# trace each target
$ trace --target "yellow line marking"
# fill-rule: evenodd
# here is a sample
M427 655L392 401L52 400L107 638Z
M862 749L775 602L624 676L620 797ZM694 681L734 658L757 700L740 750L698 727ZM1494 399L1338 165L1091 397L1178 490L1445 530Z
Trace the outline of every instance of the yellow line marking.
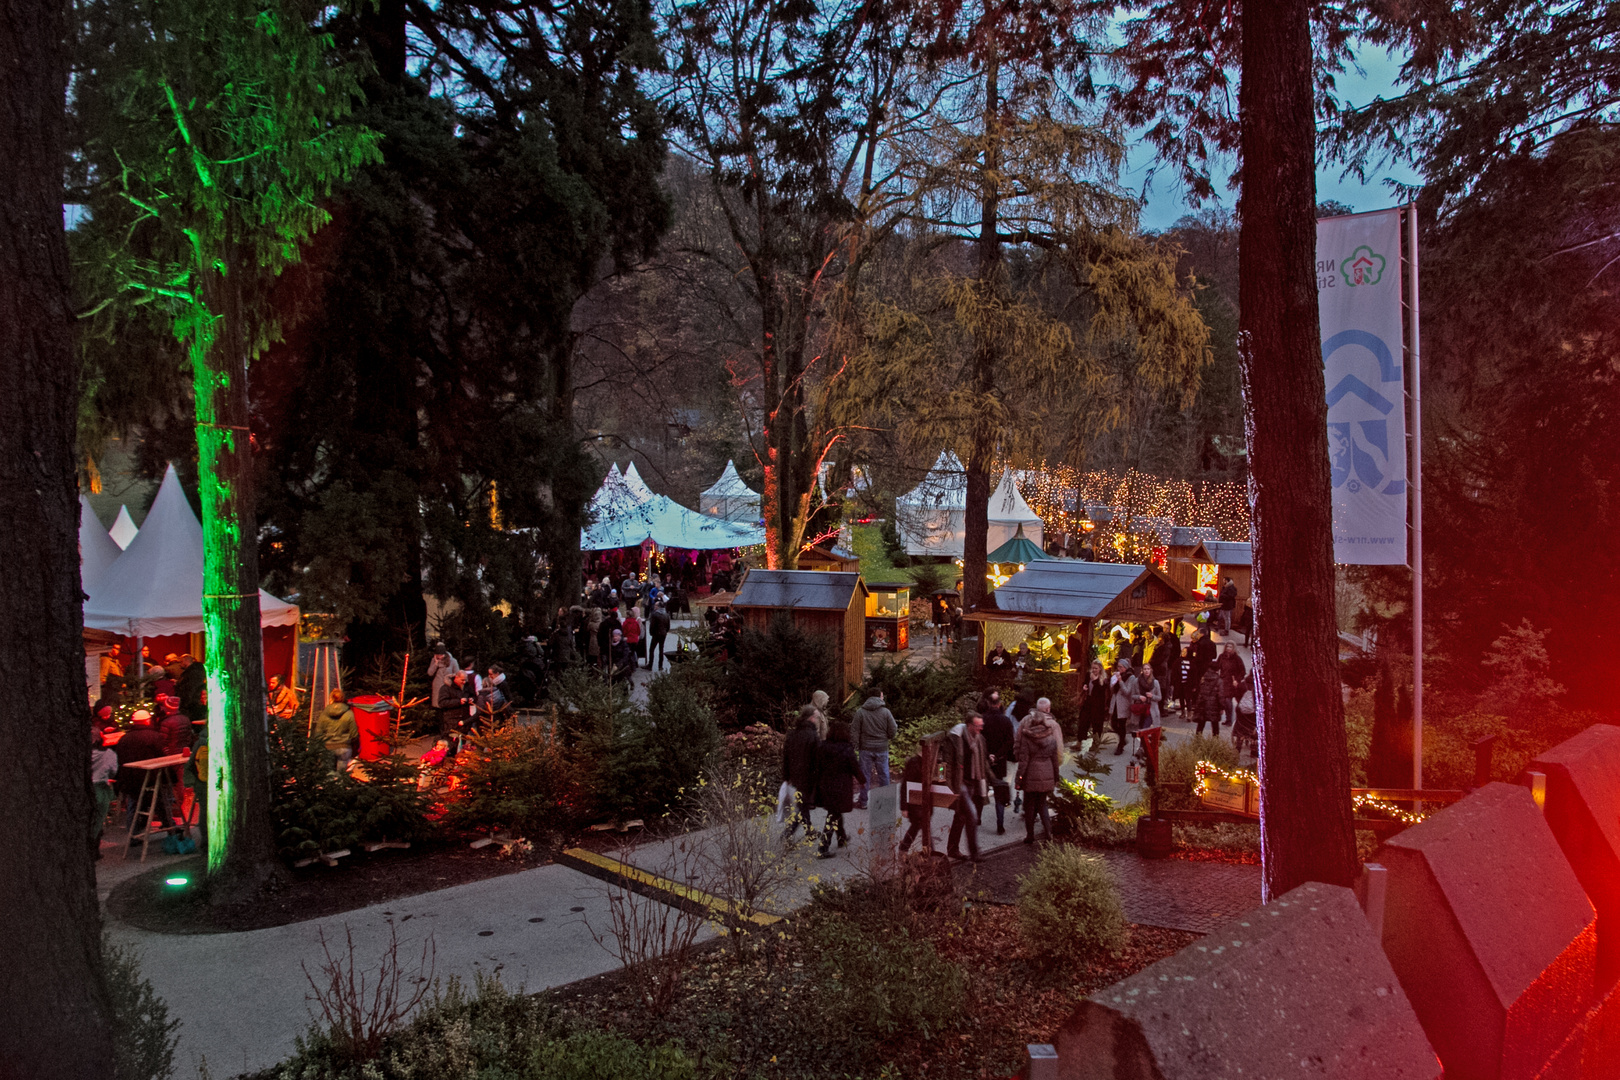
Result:
M769 926L781 921L781 917L765 913L743 915L736 904L689 885L655 875L631 864L583 849L572 848L565 850L564 854L574 859L587 863L638 884L660 890L710 909L718 913L760 926Z

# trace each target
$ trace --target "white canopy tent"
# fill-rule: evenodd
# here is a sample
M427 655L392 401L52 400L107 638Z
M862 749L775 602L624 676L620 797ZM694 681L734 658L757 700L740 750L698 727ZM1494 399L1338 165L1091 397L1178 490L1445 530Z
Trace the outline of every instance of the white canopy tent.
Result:
M908 555L929 555L961 558L964 552L966 504L966 470L954 453L945 449L920 485L896 500L897 527L903 547ZM1014 537L1021 526L1027 539L1040 546L1044 539L1044 525L1017 490L1012 473L1005 471L988 502L988 531L987 550L994 550Z
M137 638L205 632L202 607L204 548L202 528L186 499L173 466L169 467L141 529L127 548L93 586L87 582L84 621L85 627ZM299 618L299 608L260 589L260 627L295 625Z
M649 539L662 548L680 548L690 550L711 550L744 547L762 543L765 531L757 526L732 522L698 513L664 496L653 494L633 469L622 475L615 464L589 505L595 521L582 531L581 545L583 550L606 550L639 546Z
M87 593L99 582L104 574L122 554L121 549L103 527L85 495L81 495L81 518L79 532L79 549L81 557L81 586Z
M729 460L720 478L700 495L700 505L705 515L733 522L743 522L751 525L761 518L761 495L748 487L738 474L733 460Z
M117 516L113 525L109 531L111 538L121 551L127 548L138 533L138 529L131 516L126 505L121 505Z

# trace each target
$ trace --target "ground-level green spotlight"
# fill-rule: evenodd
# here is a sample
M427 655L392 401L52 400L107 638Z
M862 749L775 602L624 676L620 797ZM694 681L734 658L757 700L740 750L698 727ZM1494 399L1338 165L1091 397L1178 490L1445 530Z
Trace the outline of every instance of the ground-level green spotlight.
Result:
M185 877L170 877L165 879L165 883L170 886L183 886L189 884L189 878Z

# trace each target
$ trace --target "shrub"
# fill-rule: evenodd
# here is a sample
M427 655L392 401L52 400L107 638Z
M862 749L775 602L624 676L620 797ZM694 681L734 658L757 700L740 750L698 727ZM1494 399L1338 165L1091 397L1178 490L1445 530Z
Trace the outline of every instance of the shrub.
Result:
M1067 845L1056 844L1043 847L1032 871L1021 884L1018 897L1018 913L1021 936L1027 948L1040 958L1060 962L1088 962L1104 954L1116 954L1125 944L1126 924L1118 888L1104 861Z
M1161 807L1165 809L1198 809L1198 799L1192 793L1197 780L1196 769L1198 761L1207 761L1226 770L1236 769L1238 761L1235 748L1229 740L1208 736L1196 736L1173 745L1161 744L1159 761L1158 786ZM1145 784L1139 798L1146 799L1148 795Z
M334 772L332 756L320 738L310 736L299 719L273 722L270 733L271 813L277 853L290 862L351 846L359 841L364 814L361 785L345 774Z
M784 730L788 714L810 700L816 690L826 691L836 701L846 692L835 664L836 644L829 636L805 631L784 614L774 619L765 631L745 628L732 639L722 687L736 723L762 723Z
M661 816L694 805L700 781L714 764L722 740L713 712L705 701L686 681L674 676L662 676L649 683L647 711L632 711L622 717L606 769L599 772L606 788L598 793L600 803L611 812L627 816Z
M890 710L901 724L923 717L953 714L952 725L962 718L963 699L971 696L976 701L972 678L965 663L954 659L942 659L918 666L908 666L904 660L883 657L876 662L856 696L856 706L873 694L881 691Z
M769 794L774 803L775 794L782 780L781 771L782 750L787 738L784 734L763 724L754 724L725 736L723 740L719 771L728 777L738 778L750 790Z
M577 782L575 769L547 724L525 725L513 723L472 736L456 759L462 782L446 804L446 822L458 828L483 831L507 829L514 835L545 836L563 832L576 824L583 809L584 797Z
M1054 829L1061 834L1075 835L1081 832L1083 825L1099 817L1105 818L1113 809L1113 799L1095 790L1095 781L1089 777L1070 779L1060 777L1050 797L1050 805L1055 816Z
M166 1080L173 1075L173 1060L180 1020L170 1019L166 1004L156 994L150 982L141 977L136 954L104 938L102 950L111 1008L111 1035L114 1051L113 1080Z
M455 979L403 1029L386 1039L380 1057L362 1065L344 1057L323 1032L315 1031L298 1040L296 1053L283 1063L258 1074L255 1080L438 1080L445 1077L483 1077L507 1080L596 1080L599 1076L628 1080L693 1080L697 1074L696 1064L675 1046L643 1047L622 1036L606 1032L567 1030L547 1005L532 997L506 990L497 980L479 977L470 996Z
M890 751L891 771L896 772L910 756L916 752L921 741L930 735L947 730L963 720L964 713L953 711L934 715L924 716L918 719L898 722L896 738L891 741Z
M830 1025L876 1039L915 1029L929 1038L954 1024L966 992L966 979L959 967L941 958L930 943L913 935L898 917L861 918L842 911L828 910L809 920L802 934L807 956L812 957L813 976L822 984L815 996L824 1009Z

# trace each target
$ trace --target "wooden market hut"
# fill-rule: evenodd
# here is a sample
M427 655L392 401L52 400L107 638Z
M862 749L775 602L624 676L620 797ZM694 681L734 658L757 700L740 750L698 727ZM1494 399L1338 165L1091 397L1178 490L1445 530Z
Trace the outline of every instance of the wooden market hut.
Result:
M985 658L998 642L1011 653L1029 635L1030 627L1072 628L1089 644L1098 621L1151 623L1192 614L1207 607L1183 590L1164 573L1150 566L1068 560L1050 560L1031 564L996 589L981 606L963 616L981 625L978 662L982 668ZM1078 686L1079 673L1070 671Z
M851 552L832 544L819 544L800 553L798 560L798 569L807 570L855 573L859 571L859 558Z
M1252 545L1246 542L1204 541L1195 548L1190 558L1198 572L1207 579L1213 569L1216 590L1217 594L1226 577L1231 576L1238 591L1238 611L1251 602Z
M1192 557L1194 552L1201 543L1220 540L1216 528L1177 526L1172 528L1167 548L1165 569L1168 576L1190 595L1199 594L1197 569Z
M808 632L826 635L834 641L836 670L840 673L841 685L827 688L834 701L840 701L864 681L865 611L868 592L858 573L829 571L749 569L730 606L746 627L764 631L778 615L787 615L796 626Z

